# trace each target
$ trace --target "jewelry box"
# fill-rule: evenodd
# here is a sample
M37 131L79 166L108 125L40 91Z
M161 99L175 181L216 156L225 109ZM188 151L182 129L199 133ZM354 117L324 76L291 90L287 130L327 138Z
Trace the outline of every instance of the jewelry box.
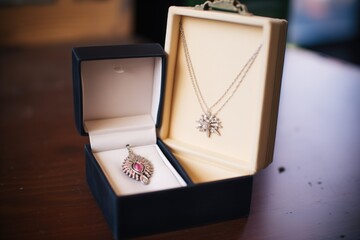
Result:
M266 167L272 160L285 43L286 21L255 16L243 16L233 13L206 11L183 7L171 7L169 11L165 50L158 44L146 44L111 46L83 47L74 48L72 54L75 115L76 125L80 134L89 136L90 144L85 145L86 177L90 189L116 239L133 237L187 228L246 216L250 209L253 175L262 168ZM196 95L196 89L200 91L210 106L220 98L221 111L215 109L219 127L216 132L198 131L205 127L196 121L204 114ZM127 161L134 158L134 154L149 161L154 172L149 175L149 183L145 184L130 177L128 171L135 171L134 163L129 165ZM180 25L185 36L191 63L186 57L180 36ZM248 67L244 67L245 77L235 78L249 59L254 59ZM195 72L197 79L191 82L189 71ZM146 168L144 163L140 168Z
M227 12L198 10L186 7L170 7L168 17L165 48L168 58L165 96L164 100L163 123L160 130L160 137L180 162L195 183L200 183L244 176L252 175L269 165L272 161L274 147L284 53L285 49L287 24L286 20L255 16L246 12L242 15ZM200 101L206 101L215 108L208 112L217 111L215 123L219 122L222 127L206 136L209 131L203 129L211 122L203 123L205 113ZM182 34L186 37L185 44Z
M116 238L135 236L157 231L169 213L161 210L169 210L176 201L171 201L172 197L167 190L183 188L193 183L180 165L156 135L156 126L161 124L161 111L166 64L164 51L159 44L141 44L135 45L79 47L73 49L72 55L73 69L73 81L76 125L80 135L89 135L90 143L85 146L86 170L87 182L107 221ZM130 152L147 159L154 171L147 184L134 180L123 171L124 160L131 156Z

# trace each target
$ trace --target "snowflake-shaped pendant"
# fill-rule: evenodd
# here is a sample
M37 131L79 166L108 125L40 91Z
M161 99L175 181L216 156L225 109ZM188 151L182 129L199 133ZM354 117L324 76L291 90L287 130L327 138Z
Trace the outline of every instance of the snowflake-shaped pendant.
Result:
M218 134L219 136L221 135L219 131L220 128L222 128L221 121L214 115L213 115L209 112L206 114L202 114L200 119L197 122L198 124L196 128L199 129L200 132L206 132L208 137L211 137L211 134L214 133Z

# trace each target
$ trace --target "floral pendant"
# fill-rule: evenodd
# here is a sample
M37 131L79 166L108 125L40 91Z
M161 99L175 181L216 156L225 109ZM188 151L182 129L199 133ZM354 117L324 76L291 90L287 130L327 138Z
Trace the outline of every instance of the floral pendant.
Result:
M151 175L153 174L153 167L150 161L143 157L139 155L134 154L132 150L131 148L130 150L130 145L126 145L129 152L129 154L125 159L122 165L122 170L126 175L135 180L140 181L145 185L149 184Z
M220 119L213 115L209 112L205 113L207 114L202 114L200 119L197 122L198 124L196 128L199 129L200 132L204 132L208 134L206 135L211 138L211 134L215 133L220 136L221 135L219 131L220 127L221 129L222 127Z

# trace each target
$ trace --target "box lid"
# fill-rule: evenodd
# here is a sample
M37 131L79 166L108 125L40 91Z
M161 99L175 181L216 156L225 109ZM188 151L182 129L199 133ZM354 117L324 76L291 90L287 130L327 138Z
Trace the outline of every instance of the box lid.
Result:
M158 44L138 44L136 45L100 46L74 48L72 52L73 68L73 81L76 127L81 135L87 135L90 127L93 134L108 132L111 134L114 132L137 128L136 131L145 132L152 128L161 124L161 93L164 88L165 64L165 55L162 47Z
M195 182L203 182L253 174L271 163L274 147L277 115L285 47L287 22L283 20L256 16L243 16L233 13L197 10L187 7L171 7L169 11L165 45L165 51L168 55L167 76L167 84L164 105L163 122L160 132L160 136L171 149L175 155ZM210 111L219 113L215 116L220 119L222 127L219 131L221 135L212 134L209 138L206 133L198 131L196 122L205 113L200 104L202 96L209 106L214 103L215 107ZM187 50L180 34L180 22L186 39ZM253 57L253 63L247 64ZM216 105L217 100L221 102Z

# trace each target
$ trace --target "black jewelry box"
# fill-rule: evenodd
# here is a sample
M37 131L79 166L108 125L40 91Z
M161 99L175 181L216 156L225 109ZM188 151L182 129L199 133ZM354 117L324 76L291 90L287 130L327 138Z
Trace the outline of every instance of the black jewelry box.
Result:
M112 46L84 47L74 48L72 53L75 114L77 128L80 134L89 136L90 144L85 146L86 174L88 184L115 238L126 238L186 228L238 218L247 215L250 209L253 175L271 162L275 135L276 119L285 41L285 22L256 17L249 20L243 16L235 16L231 13L216 13L176 7L170 9L167 34L166 52L169 61L166 63L165 53L159 44L147 44ZM193 100L193 92L188 92L181 85L186 78L180 65L184 64L179 45L179 34L178 23L182 19L185 28L191 33L197 27L218 22L229 23L229 27L248 26L254 22L257 30L266 37L263 43L263 53L258 56L260 65L255 68L265 68L265 73L255 76L264 88L259 89L253 86L251 95L262 96L262 101L257 102L255 112L261 112L258 125L253 125L256 137L251 136L254 152L247 161L251 167L247 169L242 163L236 164L229 163L227 152L232 153L232 149L215 146L214 151L206 149L208 142L218 143L222 138L229 142L229 137L225 127L226 117L224 117L224 130L221 135L209 138L201 133L194 133L196 116L192 118L191 114L184 114L184 106L179 105L179 100L188 97ZM132 145L134 152L152 161L155 170L149 185L145 185L128 177L122 172L121 165L127 154L126 144ZM211 19L196 25L191 26L193 19ZM190 112L196 108L196 102L190 105L185 101ZM250 135L239 136L240 145ZM193 128L185 128L188 121L192 121ZM229 61L236 59L236 55L230 54ZM191 45L198 40L189 38ZM236 156L229 159L240 161ZM236 168L234 172L228 171L232 167ZM238 145L230 142L230 147ZM212 54L203 57L212 58ZM181 135L181 131L190 133ZM275 48L271 51L270 44ZM269 63L270 59L276 63Z
M125 238L184 228L217 221L231 219L247 214L249 208L252 177L243 177L242 181L234 180L228 180L217 183L194 185L180 165L160 139L156 139L156 144L186 183L186 187L182 186L165 190L154 190L150 192L143 193L119 195L112 185L107 169L103 167L97 158L99 151L115 151L111 149L99 150L97 146L95 154L91 145L85 145L86 169L87 182L94 197L102 210L115 238ZM140 45L105 46L95 47L81 47L73 49L73 79L76 125L80 134L89 135L85 122L88 114L84 114L86 101L86 86L88 73L84 73L84 64L89 62L94 63L101 61L116 60L131 60L135 58L161 58L161 75L162 85L160 91L164 89L165 54L159 44L144 44ZM125 66L117 65L110 61L108 71L129 71ZM96 78L94 84L99 84L105 87L104 79ZM143 184L132 179L128 178L128 182L139 186ZM101 101L101 97L94 94L91 101ZM113 170L120 175L124 175L119 166ZM117 161L121 164L124 158L118 157ZM97 67L92 64L91 70L97 71ZM115 148L125 149L125 145L113 147ZM157 124L161 124L161 118L158 118ZM100 87L99 91L109 91ZM144 188L151 186L152 181L148 186L143 185ZM135 68L143 68L140 64ZM120 107L114 104L114 108ZM155 165L155 174L157 169Z

